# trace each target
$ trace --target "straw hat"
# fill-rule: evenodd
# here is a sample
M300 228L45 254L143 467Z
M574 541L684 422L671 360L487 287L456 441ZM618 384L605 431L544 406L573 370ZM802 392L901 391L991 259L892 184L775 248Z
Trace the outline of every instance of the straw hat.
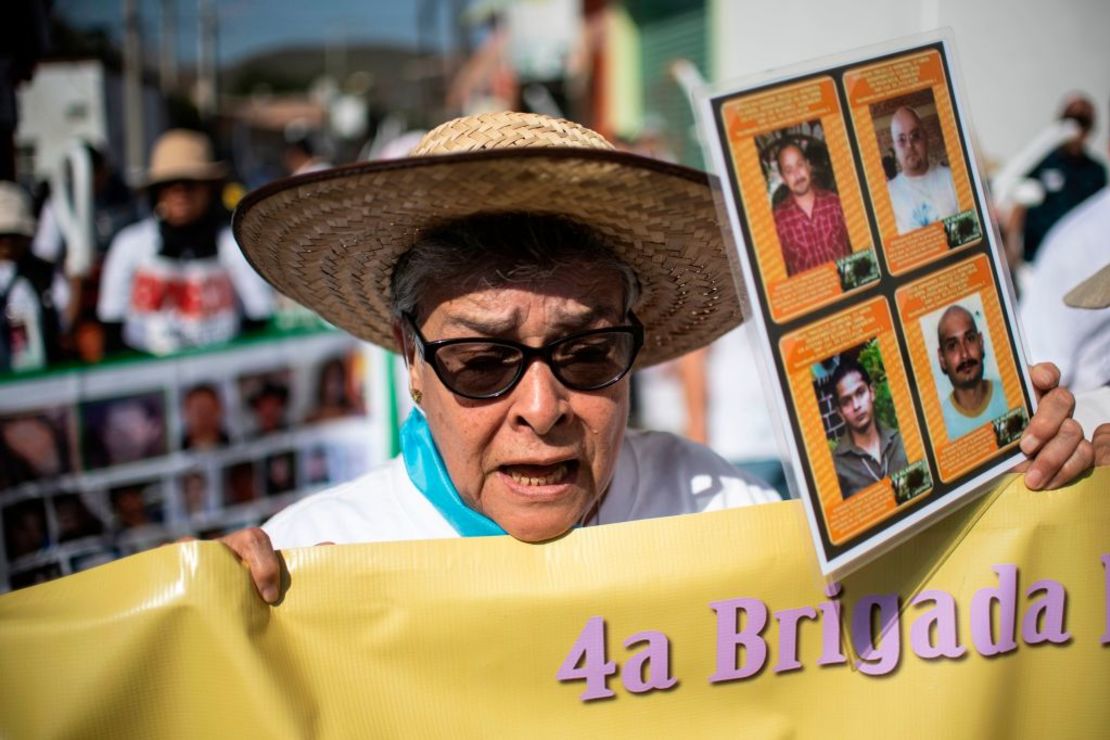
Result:
M1064 301L1066 305L1077 308L1098 309L1110 307L1110 264L1107 265L1075 287L1064 296Z
M398 259L425 230L476 213L523 212L563 216L594 228L638 274L643 294L634 309L647 331L639 364L649 366L705 345L741 322L741 312L718 222L710 178L703 172L617 151L600 135L575 123L533 114L495 113L456 119L430 131L407 159L363 163L279 181L247 195L236 210L232 228L249 262L274 287L359 338L393 349L390 276Z
M10 181L0 181L0 235L16 234L28 237L33 237L35 233L36 223L31 211L31 206L29 198L25 191L15 183Z
M207 137L199 132L182 129L171 129L162 134L155 143L151 155L151 161L145 184L148 187L177 180L206 181L216 181L225 177L227 173L225 165L214 160L211 144Z

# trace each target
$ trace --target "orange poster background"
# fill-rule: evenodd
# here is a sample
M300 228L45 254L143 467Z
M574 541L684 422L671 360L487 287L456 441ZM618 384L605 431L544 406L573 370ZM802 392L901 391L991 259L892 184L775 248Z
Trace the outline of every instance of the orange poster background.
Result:
M917 504L931 494L925 492L900 505L896 503L890 477L885 478L844 500L842 496L813 386L812 365L877 336L908 463L925 459L925 452L890 310L885 297L876 298L829 317L783 337L779 344L792 398L801 429L806 453L812 471L820 510L831 542L838 545L874 526L904 507Z
M980 294L991 346L994 352L1008 408L1023 407L1029 413L1022 390L1021 381L1010 347L1010 336L994 284L993 273L988 256L978 255L896 290L895 298L900 321L908 346L912 367L922 404L931 444L935 454L940 478L946 482L1013 447L1017 440L1002 448L997 447L993 429L988 424L953 441L948 440L941 404L933 379L929 345L922 333L920 318L975 293Z
M960 138L940 54L934 49L845 72L843 80L872 204L888 269L896 275L950 252L942 221L899 236L889 196L878 142L869 107L873 103L927 88L932 90L944 140L945 150L961 212L975 208L974 192L960 144ZM957 248L972 247L978 240ZM987 225L981 222L981 230L986 233Z
M872 249L871 234L834 81L828 76L760 93L740 96L723 104L721 110L726 127L731 167L735 172L758 266L758 278L764 285L772 318L779 323L834 301L843 295L835 263L831 263L788 277L772 212L767 183L761 168L755 137L814 119L821 121L853 253Z

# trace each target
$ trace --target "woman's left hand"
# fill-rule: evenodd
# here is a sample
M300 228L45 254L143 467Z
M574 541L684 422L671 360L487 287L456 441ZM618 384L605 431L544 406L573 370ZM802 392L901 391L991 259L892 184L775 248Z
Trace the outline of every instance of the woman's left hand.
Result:
M1038 396L1039 406L1021 437L1020 448L1030 459L1020 464L1015 470L1025 473L1025 485L1032 490L1058 488L1072 481L1093 466L1094 454L1092 444L1084 438L1082 426L1071 417L1075 407L1075 398L1069 390L1059 386L1060 371L1053 363L1040 363L1030 368L1030 376Z

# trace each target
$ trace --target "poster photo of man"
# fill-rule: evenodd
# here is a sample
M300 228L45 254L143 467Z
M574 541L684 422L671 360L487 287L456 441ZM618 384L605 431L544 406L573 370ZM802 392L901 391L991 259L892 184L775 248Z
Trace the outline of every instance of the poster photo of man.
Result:
M1006 414L1009 408L1002 385L984 316L981 296L973 294L921 318L922 335L933 353L932 370L948 440L955 440Z
M888 176L887 187L899 234L905 234L957 214L960 210L951 170L948 164L945 144L932 90L926 89L882 101L870 106L880 151L884 153L884 170Z
M820 121L815 120L782 129L756 138L767 183L775 227L788 277L850 255L852 251L847 227Z
M870 340L813 366L814 390L817 395L819 408L829 409L833 412L823 416L842 497L846 499L863 489L904 469L908 463L877 340Z

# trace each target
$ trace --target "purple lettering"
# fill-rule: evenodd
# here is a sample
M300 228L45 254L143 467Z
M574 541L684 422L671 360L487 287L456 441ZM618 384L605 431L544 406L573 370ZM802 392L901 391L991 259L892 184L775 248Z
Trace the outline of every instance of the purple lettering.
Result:
M841 615L841 603L833 600L841 593L841 584L835 580L826 585L825 594L830 600L822 603L818 607L822 614L822 654L816 663L822 666L826 665L845 664L847 660L842 648Z
M712 683L743 679L757 674L763 667L767 658L767 644L760 635L767 623L768 611L766 605L757 599L740 598L710 603L711 608L717 613L717 652L716 671L708 680ZM748 615L744 629L738 629L742 614ZM738 647L744 647L745 658L738 663Z
M628 660L622 668L621 675L623 684L630 693L643 693L653 690L669 689L677 683L677 679L670 676L670 646L668 638L659 631L646 631L634 634L624 642L624 646L629 649L640 643L646 643L646 647Z
M587 701L612 697L616 693L608 688L608 678L617 671L616 662L607 660L606 626L603 617L597 616L589 619L556 674L557 680L561 682L580 680L586 680L586 689L581 695L581 701Z
M1044 596L1027 610L1022 619L1022 639L1028 646L1048 641L1055 644L1066 644L1071 638L1064 625L1066 612L1066 592L1061 583L1047 579L1035 582L1026 592L1026 596L1030 597L1039 592L1043 592Z
M977 651L984 656L991 656L1012 651L1017 648L1015 633L1016 627L1016 600L1018 576L1017 566L1007 564L992 566L1000 581L998 588L985 588L980 590L973 596L970 615L972 640ZM998 608L998 628L997 639L993 628L994 624L993 613L995 604Z
M799 669L803 666L797 658L797 649L799 626L800 620L804 618L817 620L817 612L812 606L793 609L783 610L775 613L775 617L779 624L779 658L774 668L775 674Z
M899 598L896 593L878 596L869 596L862 599L856 604L852 614L851 635L853 645L860 658L856 667L864 674L873 676L884 675L892 671L898 665L900 658L900 626L898 620L898 610ZM879 641L873 641L873 611L877 606L879 614Z
M916 655L927 660L944 657L954 659L965 655L966 649L959 644L957 628L957 607L954 597L949 593L938 590L927 590L922 592L911 602L911 606L921 606L927 602L932 602L934 606L916 619L911 628L911 646Z

